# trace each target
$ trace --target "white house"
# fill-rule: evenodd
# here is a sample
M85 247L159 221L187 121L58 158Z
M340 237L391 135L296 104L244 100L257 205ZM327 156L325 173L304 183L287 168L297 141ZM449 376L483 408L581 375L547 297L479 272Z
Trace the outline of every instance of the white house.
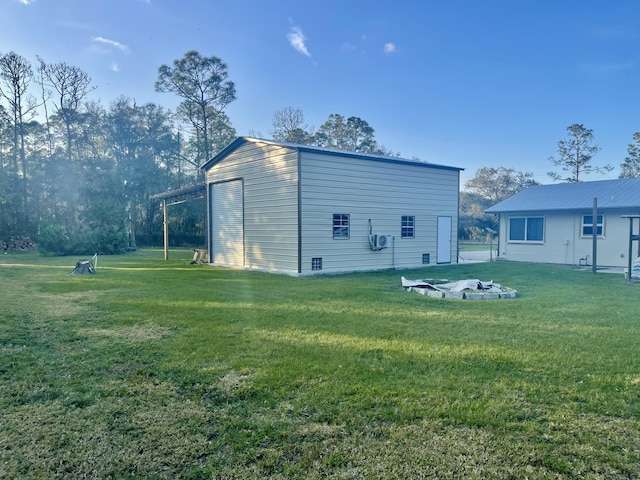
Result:
M239 137L203 166L207 188L208 216L208 246L211 264L241 269L251 269L299 275L416 267L457 262L457 242L460 168L404 159L243 137Z
M581 265L592 265L593 229L597 228L597 265L627 267L629 256L630 220L623 215L638 215L640 211L640 178L532 186L485 210L500 216L499 242L499 255L505 259L520 261ZM593 212L594 197L597 207L595 222Z

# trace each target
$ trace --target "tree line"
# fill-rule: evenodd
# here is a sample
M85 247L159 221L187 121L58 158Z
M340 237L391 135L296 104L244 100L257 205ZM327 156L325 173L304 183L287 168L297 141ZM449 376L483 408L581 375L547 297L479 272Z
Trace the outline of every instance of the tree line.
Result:
M4 245L30 245L30 241L14 241L18 238L34 239L45 254L117 253L140 246L157 245L162 242L162 219L159 202L150 200L151 195L202 181L199 167L234 139L236 132L225 110L237 97L235 86L230 79L227 65L218 56L206 57L195 51L190 51L170 65L160 65L154 87L156 91L176 95L181 101L173 111L155 103L140 104L123 95L106 106L91 97L96 88L87 72L66 63L48 63L38 56L34 63L14 52L0 53L0 238ZM374 128L363 118L332 113L317 130L307 125L299 108L287 107L273 114L271 136L274 140L388 156L401 156L377 142ZM535 183L532 174L505 167L479 169L461 192L460 238L477 238L483 235L487 227L494 228L496 220L483 214L487 207ZM555 181L580 181L585 173L610 170L610 166L596 167L590 162L600 148L593 144L593 132L579 123L567 128L568 138L558 143L558 157L549 159L569 175L549 173ZM189 202L170 209L171 240L175 244L203 245L205 236L205 202ZM621 177L640 176L640 135L638 131L621 167Z
M149 200L150 195L197 181L198 168L211 153L220 149L235 137L235 131L223 110L235 97L235 87L227 78L227 66L217 57L203 57L196 52L189 52L172 66L160 66L156 91L177 93L183 100L174 112L154 103L139 104L124 95L106 106L90 98L95 88L89 75L77 67L64 63L49 63L38 57L35 64L14 52L0 54L0 238L30 237L36 239L42 252L55 254L98 253L118 253L141 244L150 245L160 243L162 228L158 204ZM200 242L203 236L204 206L191 204L173 210L171 223L176 231L178 243Z
M230 79L227 65L216 56L206 57L194 50L170 64L159 66L155 90L179 96L180 102L174 111L154 103L140 104L124 95L106 106L91 97L95 89L90 76L80 68L64 63L48 63L38 56L35 63L14 52L0 53L0 238L4 245L28 245L32 242L7 241L23 238L36 240L42 252L52 254L117 253L162 242L162 219L159 202L150 200L151 195L202 181L199 167L234 139L236 132L224 110L237 98L236 87ZM376 142L374 129L363 119L332 114L316 132L308 128L299 109L288 107L274 114L272 136L279 140L371 153L392 154ZM170 238L174 244L203 245L205 236L205 206L203 202L189 202L170 209Z
M498 218L484 213L486 209L524 189L538 184L532 172L524 172L506 167L483 167L476 172L475 176L466 183L460 197L460 218L459 237L463 240L484 240L489 236L487 228L498 230ZM612 165L595 165L592 160L600 150L599 146L594 144L594 132L581 124L573 124L567 127L567 138L558 142L557 155L549 158L550 163L565 173L554 171L547 172L552 181L567 182L578 182L583 180L584 176L593 173L603 173L613 171ZM640 178L640 131L633 135L633 143L628 144L627 155L621 163L619 178Z

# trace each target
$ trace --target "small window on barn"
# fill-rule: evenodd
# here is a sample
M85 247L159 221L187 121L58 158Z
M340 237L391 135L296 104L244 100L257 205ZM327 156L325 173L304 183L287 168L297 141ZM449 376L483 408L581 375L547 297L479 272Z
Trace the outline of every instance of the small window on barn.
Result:
M312 262L311 269L316 271L318 270L322 270L322 258L320 257L314 257L313 259L312 257Z
M538 243L543 242L544 236L544 217L514 217L509 219L509 242L533 242Z
M333 239L349 239L349 214L333 214Z
M401 238L415 238L415 216L401 216Z
M430 254L428 253L423 253L422 256L422 264L430 264Z
M582 227L581 236L586 237L592 237L594 229L593 219L593 215L582 215ZM604 230L603 226L604 224L604 220L603 215L597 215L597 225L596 225L598 237L603 237Z

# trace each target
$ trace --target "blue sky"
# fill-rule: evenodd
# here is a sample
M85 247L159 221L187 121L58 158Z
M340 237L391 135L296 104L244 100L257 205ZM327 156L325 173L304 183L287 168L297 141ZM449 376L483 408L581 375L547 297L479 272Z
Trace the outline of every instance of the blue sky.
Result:
M361 117L375 128L378 142L406 157L465 168L463 182L474 175L478 168L503 166L534 173L540 183L552 183L546 173L554 168L548 158L557 154L557 141L566 138L566 127L578 122L593 130L600 152L593 160L596 165L610 163L616 168L609 175L588 175L584 180L616 178L634 132L640 129L640 1L634 0L439 0L326 0L320 1L286 0L0 0L0 52L14 51L35 63L37 54L47 62L66 62L84 69L98 87L90 96L106 105L122 94L141 103L152 101L172 108L178 101L173 95L153 92L158 67L183 56L186 51L194 49L206 56L218 56L227 64L239 98L226 111L240 136L257 132L270 138L272 114L287 106L301 108L309 125L318 128L331 113Z

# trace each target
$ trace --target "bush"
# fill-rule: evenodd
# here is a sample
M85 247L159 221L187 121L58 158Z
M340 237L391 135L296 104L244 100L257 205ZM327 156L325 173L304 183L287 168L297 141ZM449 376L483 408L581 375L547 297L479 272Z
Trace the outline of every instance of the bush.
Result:
M39 238L39 251L45 255L56 256L102 254L118 254L126 251L128 240L126 231L113 225L108 225L91 230L85 227L80 227L73 230L61 225L52 224L42 228Z
M68 230L63 225L46 225L41 230L39 237L39 251L44 254L53 256L68 255L75 253L71 243L71 236Z

